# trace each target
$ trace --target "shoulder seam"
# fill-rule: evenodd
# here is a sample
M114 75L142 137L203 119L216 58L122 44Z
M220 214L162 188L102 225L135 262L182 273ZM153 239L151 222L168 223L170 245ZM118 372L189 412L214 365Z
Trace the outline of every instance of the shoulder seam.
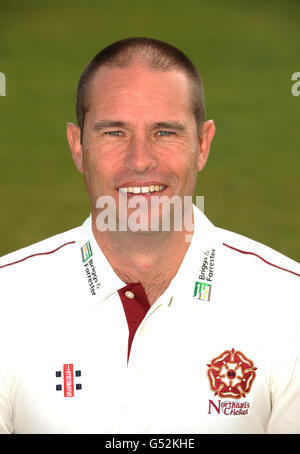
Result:
M279 266L266 260L262 257L254 252L241 250L225 243L223 243L223 245L238 252L245 254L253 255L257 257L265 263L274 267L282 270L293 274L299 277L300 277L300 274L297 273L293 271Z
M0 266L0 268L2 268L19 263L30 258L37 256L44 255L48 255L53 253L57 251L63 247L70 244L74 244L75 242L76 241L72 241L65 243L53 250L45 252L37 253L27 256L21 259L14 262L8 263Z

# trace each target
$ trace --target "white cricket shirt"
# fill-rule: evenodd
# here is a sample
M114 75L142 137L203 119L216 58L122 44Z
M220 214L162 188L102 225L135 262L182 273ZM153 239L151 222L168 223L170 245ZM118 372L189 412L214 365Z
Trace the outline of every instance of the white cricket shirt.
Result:
M169 434L234 433L300 433L300 333L299 264L265 246L247 238L215 227L198 209L194 207L195 229L192 241L177 274L161 297L150 307L141 284L121 282L101 251L92 234L90 217L81 226L3 257L0 263L0 433L143 433Z

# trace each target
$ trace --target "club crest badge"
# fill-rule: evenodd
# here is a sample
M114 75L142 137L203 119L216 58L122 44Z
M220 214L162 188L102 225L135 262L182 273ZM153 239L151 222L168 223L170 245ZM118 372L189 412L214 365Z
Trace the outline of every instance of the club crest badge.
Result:
M253 361L246 357L242 352L233 350L227 350L212 360L210 364L207 364L208 368L207 373L211 390L214 391L214 395L223 398L228 398L239 399L246 396L246 394L250 392L253 382L256 376L256 372L257 368L254 365Z

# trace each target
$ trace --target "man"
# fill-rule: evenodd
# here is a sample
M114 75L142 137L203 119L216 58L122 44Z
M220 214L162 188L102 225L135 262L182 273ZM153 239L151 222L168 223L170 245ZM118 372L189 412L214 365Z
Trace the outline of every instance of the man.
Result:
M300 349L299 268L298 264L267 247L242 236L217 228L195 207L188 203L195 189L197 174L205 165L215 131L214 121L204 121L204 105L201 79L191 61L177 49L160 41L143 38L132 38L115 43L100 52L89 64L81 76L77 96L78 126L68 123L67 134L75 165L83 175L91 206L91 215L82 226L53 237L4 257L1 263L1 322L0 387L0 428L5 433L300 433ZM183 202L165 213L166 202L154 210L155 201L163 200ZM108 203L110 207L105 225L102 214ZM163 222L169 215L171 228L163 228ZM193 228L181 221L192 216ZM141 229L135 227L142 220Z

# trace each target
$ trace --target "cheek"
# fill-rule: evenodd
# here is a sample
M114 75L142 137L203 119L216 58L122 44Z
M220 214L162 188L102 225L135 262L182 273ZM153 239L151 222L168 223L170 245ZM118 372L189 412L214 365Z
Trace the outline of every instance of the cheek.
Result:
M83 167L84 177L86 182L92 182L95 177L97 173L97 159L96 161L95 156L90 150L86 150L84 151L83 160Z
M197 168L197 161L193 155L193 159L185 160L185 161L181 167L179 175L179 182L183 196L184 195L192 196L194 192L197 180L198 171Z
M124 157L126 154L126 146L119 143L114 142L110 139L104 140L106 139L93 138L90 139L83 156L84 156L83 163L87 171L93 173L102 174L106 175L119 168Z
M98 174L103 170L104 170L107 163L109 161L101 149L93 144L89 144L89 146L85 148L83 155L83 166L84 172L94 178Z
M187 152L183 153L179 156L177 154L177 159L174 159L174 172L176 172L181 178L187 180L191 178L191 176L197 174L197 158L195 153L193 152L186 153Z
M84 154L83 163L83 172L85 185L88 193L91 200L95 200L102 193L101 189L105 181L105 176L107 172L99 154L94 152L91 150L86 150Z

